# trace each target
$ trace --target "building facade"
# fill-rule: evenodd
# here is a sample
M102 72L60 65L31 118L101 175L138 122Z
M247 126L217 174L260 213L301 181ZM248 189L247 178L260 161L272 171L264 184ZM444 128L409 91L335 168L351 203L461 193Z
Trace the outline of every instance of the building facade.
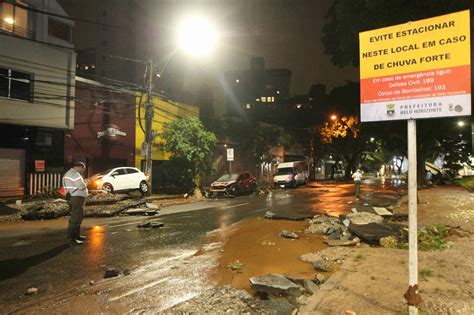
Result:
M169 164L170 154L162 149L163 140L160 135L163 131L164 125L169 122L181 118L199 117L199 107L192 105L180 103L162 99L155 96L152 101L154 108L154 116L152 128L156 135L152 147L152 192L163 191L167 191L175 187L171 187L175 181L174 174ZM136 126L135 157L135 166L140 169L144 170L145 157L145 153L143 149L145 121L145 108L146 96L136 95Z
M135 91L121 89L95 81L76 76L76 105L74 129L65 133L64 139L64 163L66 168L79 160L87 164L86 175L87 177L114 167L134 165L135 129Z
M260 113L268 113L268 110L276 110L286 103L289 98L290 93L291 71L287 69L267 69L265 65L265 61L263 57L251 58L250 68L241 70L231 71L225 74L227 94L227 106L229 115L240 117L250 116L257 119L265 117L260 117Z
M56 1L25 0L0 2L0 130L4 135L0 141L0 197L21 196L27 192L31 173L55 173L63 167L63 132L73 128L74 123L75 97L74 85L76 57L71 35L74 24L70 19L57 17L67 15Z

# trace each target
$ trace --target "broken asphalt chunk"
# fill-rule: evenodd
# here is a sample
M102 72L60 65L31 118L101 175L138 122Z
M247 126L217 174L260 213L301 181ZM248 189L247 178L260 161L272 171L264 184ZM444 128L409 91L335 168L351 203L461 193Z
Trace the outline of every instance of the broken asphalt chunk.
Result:
M257 291L266 293L271 295L278 296L294 296L296 297L301 295L301 291L299 285L291 281L284 276L279 274L266 274L268 275L253 277L249 279L249 280L253 288Z
M290 232L286 230L282 230L282 232L278 235L281 237L289 239L297 239L299 238L298 234L294 233L295 232Z

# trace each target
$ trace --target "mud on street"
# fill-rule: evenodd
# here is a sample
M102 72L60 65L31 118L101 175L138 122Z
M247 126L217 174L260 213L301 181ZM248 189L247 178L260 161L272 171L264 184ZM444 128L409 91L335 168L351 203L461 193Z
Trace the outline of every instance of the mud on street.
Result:
M83 247L68 248L64 246L66 219L2 225L1 251L0 264L2 268L0 302L6 313L85 313L154 313L164 311L186 311L186 301L198 310L210 289L229 285L244 292L217 289L226 294L240 296L237 300L228 300L230 310L232 303L248 299L251 310L260 311L253 306L259 305L258 295L248 279L268 274L285 275L301 284L305 300L275 306L281 310L303 306L300 302L308 303L311 294L304 286L310 281L321 285L348 260L359 252L359 243L350 243L348 247L328 247L328 239L338 242L349 242L337 231L344 226L339 220L315 219L311 226L317 228L308 232L310 222L300 219L320 214L335 216L350 213L354 207L367 208L368 203L385 207L399 198L391 185L364 186L363 192L366 199L356 202L353 196L353 186L349 184L320 184L293 190L277 190L257 196L247 196L230 199L205 200L162 208L154 218L165 224L162 228L149 230L137 228L144 217L105 218L90 218L83 223L89 238ZM324 253L323 258L329 262L330 269L324 270L314 267L322 261L319 253ZM297 234L297 239L282 238L280 234L283 230ZM114 269L119 276L103 279L106 269ZM291 217L292 220L272 220L267 218L269 211L276 217ZM38 289L37 294L27 296L26 291L33 286Z
M287 190L276 191L258 196L248 196L231 199L206 200L182 205L174 205L161 209L158 219L166 225L162 228L146 231L136 228L144 217L104 218L85 219L84 226L88 240L83 247L68 248L64 246L67 218L44 221L37 221L2 224L1 253L0 262L2 269L0 302L6 312L44 313L52 311L77 312L115 312L148 310L159 311L197 295L218 284L228 283L227 268L222 268L221 279L214 275L219 266L238 259L246 262L245 273L239 277L237 286L249 288L243 276L258 274L260 267L262 272L282 272L293 268L295 275L311 276L311 266L297 260L300 254L323 246L322 241L312 234L295 241L281 239L278 235L281 229L303 231L307 222L282 221L266 222L261 219L270 208L274 212L308 214L315 212L340 211L352 197L352 185L343 185L324 188L303 188L291 191ZM103 279L106 268L117 268L121 275L115 278ZM277 252L286 253L287 260L283 260L272 269L271 265ZM29 287L38 287L38 293L32 296L24 295ZM246 247L250 250L244 257L232 257ZM260 257L251 257L253 253L261 253ZM261 245L265 241L276 245ZM258 247L254 248L252 242L257 242Z

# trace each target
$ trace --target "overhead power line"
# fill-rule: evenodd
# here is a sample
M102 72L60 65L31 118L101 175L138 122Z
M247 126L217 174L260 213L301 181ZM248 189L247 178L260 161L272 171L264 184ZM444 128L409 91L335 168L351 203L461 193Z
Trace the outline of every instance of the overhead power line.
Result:
M28 6L25 5L17 2L14 5L22 8L29 11L37 13L43 14L60 18L69 20L74 21L92 24L115 29L122 29L122 27L114 25L107 24L94 21L85 19L75 18L66 15L62 15L42 10Z

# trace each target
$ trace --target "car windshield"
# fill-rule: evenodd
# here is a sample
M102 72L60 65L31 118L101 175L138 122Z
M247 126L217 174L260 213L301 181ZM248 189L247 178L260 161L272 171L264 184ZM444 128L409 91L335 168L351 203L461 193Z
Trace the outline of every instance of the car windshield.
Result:
M239 175L240 174L226 174L222 176L216 181L233 181L237 180L237 179Z
M284 168L278 168L277 173L277 175L290 175L294 173L294 169L291 167L288 167Z
M102 172L95 175L94 176L94 177L98 176L102 176L106 175L112 171L114 169L109 169L107 170Z

